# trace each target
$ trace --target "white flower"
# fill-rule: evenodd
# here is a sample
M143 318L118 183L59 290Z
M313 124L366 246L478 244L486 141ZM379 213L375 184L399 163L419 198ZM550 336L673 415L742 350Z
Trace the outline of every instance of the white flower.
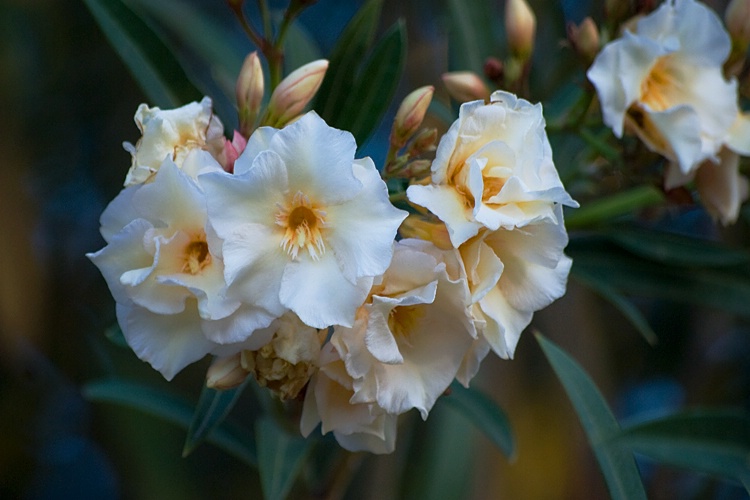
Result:
M553 207L555 203L577 206L564 189L555 168L540 105L533 105L506 92L497 91L492 94L489 106L478 100L463 104L458 119L440 141L432 168L432 185L424 186L415 185L408 188L407 193L409 200L428 209L446 223L454 248L459 246L484 228L494 230L513 227L543 220L555 220Z
M226 297L220 242L208 227L204 194L195 181L167 157L151 183L127 188L108 206L101 218L103 235L108 244L101 251L87 255L99 267L117 303L118 321L129 344L140 358L147 361L169 379L188 364L215 350L222 350L221 344L236 344L248 341L242 348L258 348L270 339L270 334L251 335L255 330L268 326L274 317L263 309ZM216 166L215 160L205 151L195 150L184 159L185 164Z
M292 309L306 325L318 328L336 324L351 326L357 309L367 296L374 277L383 273L390 262L395 232L406 214L390 205L386 187L370 159L354 160L356 145L350 133L331 128L312 111L284 129L260 128L250 138L245 150L235 164L234 174L212 173L200 176L207 193L209 220L223 240L225 276L231 292L245 301L267 309L276 315Z
M320 422L323 435L331 431L341 446L350 451L367 451L381 454L394 452L397 428L397 415L389 414L376 404L352 402L353 390L353 381L333 345L329 343L322 348L320 359L320 370L312 377L306 392L300 424L301 432L306 438Z
M369 301L360 308L354 328L336 327L330 341L337 349L346 366L347 372L354 378L352 403L375 403L389 413L400 414L417 407L424 419L437 399L450 385L477 335L470 312L469 290L455 250L441 251L431 243L419 240L401 240L396 246L391 265L382 278L373 288Z
M665 187L669 189L686 183L694 179L708 209L725 223L736 220L742 193L736 187L740 181L736 163L730 154L719 154L724 146L735 153L749 154L750 138L745 126L736 124L744 119L740 116L738 105L737 80L724 78L723 65L730 53L731 41L718 16L704 5L693 0L668 0L652 13L638 21L635 34L627 30L622 37L606 45L588 71L588 77L597 89L605 123L621 138L625 129L634 131L648 147L672 161L665 174ZM715 164L724 179L731 179L722 191L716 191L716 183L710 188L701 188L707 173L697 178L695 174L708 162Z
M200 103L194 102L173 110L162 110L157 107L151 108L144 104L139 106L135 115L135 122L142 134L135 147L126 141L123 145L132 157L132 164L125 180L125 186L138 185L152 180L165 158L169 158L179 167L184 168L183 163L188 154L195 149L202 149L210 152L218 160L223 152L225 140L221 121L212 113L212 103L210 98L204 97ZM200 173L191 171L193 177Z
M552 221L544 220L510 230L484 231L460 247L460 251L469 282L476 319L484 324L480 329L482 336L496 354L503 358L512 358L521 333L530 322L534 312L545 307L565 293L567 278L573 261L562 253L569 240L564 227L561 205L554 208L555 217ZM477 370L479 361L487 352L487 347L479 341L465 363L466 374L458 378L465 385Z

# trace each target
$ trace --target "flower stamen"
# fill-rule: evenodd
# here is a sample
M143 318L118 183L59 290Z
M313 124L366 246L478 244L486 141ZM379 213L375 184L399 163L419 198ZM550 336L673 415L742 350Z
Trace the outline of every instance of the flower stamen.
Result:
M203 269L211 263L211 255L209 251L208 245L203 236L201 239L191 241L185 248L183 255L184 262L181 271L193 275L200 273Z
M275 218L276 224L285 229L280 245L293 259L297 259L300 249L305 248L314 260L318 260L325 251L325 245L321 231L326 225L325 218L326 212L315 207L307 196L298 191L294 196L290 207L279 206L279 210Z

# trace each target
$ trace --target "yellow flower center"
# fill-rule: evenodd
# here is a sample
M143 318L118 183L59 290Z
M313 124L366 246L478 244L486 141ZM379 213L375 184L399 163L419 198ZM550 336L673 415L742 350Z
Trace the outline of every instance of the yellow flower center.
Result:
M388 321L389 328L394 336L406 340L415 329L417 324L425 316L425 310L423 305L412 305L410 306L399 306L392 309L389 314Z
M276 224L284 228L284 235L280 245L293 259L297 258L300 249L306 249L312 258L316 260L325 252L325 246L321 231L325 228L326 224L325 220L326 212L314 206L308 197L298 191L294 196L290 205L286 206L279 206L279 211L276 215Z
M673 105L669 97L680 85L678 79L670 70L670 62L668 56L663 56L656 61L650 72L641 85L641 94L640 101L648 106L655 111L662 111L667 109Z
M193 275L200 273L203 269L211 263L211 255L206 241L205 240L205 235L201 235L199 238L192 241L185 247L183 254L183 265L181 271Z

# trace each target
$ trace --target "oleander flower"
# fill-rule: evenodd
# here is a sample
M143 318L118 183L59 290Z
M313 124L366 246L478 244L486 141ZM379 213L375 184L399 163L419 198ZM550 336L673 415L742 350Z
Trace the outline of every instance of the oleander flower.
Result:
M223 126L218 117L213 114L211 98L204 97L200 103L194 102L176 109L162 110L157 107L150 108L145 103L139 106L135 115L135 121L142 135L134 147L129 141L122 144L132 157L132 163L125 181L125 187L150 182L164 160L168 158L182 169L184 160L190 152L197 149L209 151L218 161L222 155L226 140L223 135ZM189 172L194 178L201 172Z
M437 399L448 387L457 374L466 353L471 347L477 335L470 310L469 290L455 249L443 251L426 241L410 239L398 241L391 265L382 277L376 281L368 300L357 313L357 320L352 328L336 327L330 341L336 348L353 380L353 403L375 403L390 414L401 414L415 407L425 419Z
M395 232L407 214L391 205L386 187L370 158L355 160L356 143L350 133L331 128L315 112L310 112L282 130L262 126L251 136L243 153L235 162L234 175L216 172L200 176L207 193L209 220L223 242L225 275L231 293L278 316L291 309L307 325L320 329L337 324L352 326L357 309L365 300L375 276L382 274L390 263Z
M572 260L562 253L569 240L563 222L562 207L556 204L553 219L537 221L517 228L492 231L485 230L459 247L471 291L474 317L482 325L479 329L482 337L497 355L503 358L512 358L521 333L530 322L534 312L545 307L564 294ZM478 364L487 352L487 346L479 342L467 358L464 375L458 379L466 385L478 368Z
M492 94L488 106L480 100L462 104L459 117L440 141L432 167L432 184L427 186L415 185L408 187L407 194L410 201L428 209L446 224L452 243L456 248L486 228L494 231L500 228L510 228L544 220L555 221L554 205L559 203L574 207L578 205L564 189L553 163L551 148L546 134L541 105L534 105L507 92L497 91Z
M275 316L253 304L246 304L225 295L224 268L221 253L221 242L208 226L204 194L196 181L168 157L162 162L151 183L125 188L105 210L101 217L102 233L107 244L101 251L87 255L100 269L117 304L117 318L126 339L137 355L170 379L188 364L210 353L246 349L256 349L268 342L273 332L253 334L256 330L267 327ZM184 165L191 169L222 170L208 152L195 149L184 158Z
M323 346L320 357L320 369L312 377L306 391L300 423L300 431L305 438L321 423L321 433L333 432L335 438L342 447L350 451L366 451L381 454L394 452L397 430L397 415L390 414L374 403L357 403L351 401L354 393L352 377L348 373L337 351L330 342Z
M598 93L604 121L619 138L626 129L632 131L652 150L666 157L671 162L665 173L665 187L669 189L695 180L707 208L725 224L736 219L743 190L735 187L746 183L739 175L736 162L729 153L718 154L725 148L735 153L746 154L750 153L750 138L744 125L737 123L745 120L738 107L737 80L724 78L723 65L730 53L731 41L718 16L706 6L693 0L668 0L652 13L638 21L635 32L626 31L622 37L606 45L587 72ZM722 185L733 189L716 191L717 182L710 188L701 189L705 177L714 178L717 173L731 181ZM718 166L712 174L704 174L696 178L696 172L708 163Z

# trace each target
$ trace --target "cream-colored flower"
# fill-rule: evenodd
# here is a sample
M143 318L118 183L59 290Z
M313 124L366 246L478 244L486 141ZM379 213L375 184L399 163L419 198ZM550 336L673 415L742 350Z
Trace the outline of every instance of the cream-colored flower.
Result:
M278 316L291 309L307 325L320 329L337 324L352 326L357 309L366 298L374 277L383 273L390 262L395 232L407 214L391 205L385 185L370 159L354 160L356 145L350 133L331 128L312 111L282 130L262 127L251 136L245 150L235 164L234 175L223 173L208 173L200 178L206 190L210 222L224 242L223 251L226 278L232 294L245 302L258 305Z
M407 189L409 201L427 208L446 224L453 244L456 248L479 233L481 229L511 228L541 221L556 221L554 205L559 203L574 207L578 205L564 189L554 165L540 105L534 105L507 92L497 91L491 95L491 103L487 106L480 100L461 105L458 119L440 141L432 167L432 184L427 186L413 185Z
M750 137L744 127L736 123L744 120L739 111L736 79L724 79L723 66L731 50L730 38L717 15L706 6L693 0L668 0L654 12L638 21L634 32L626 31L622 37L605 46L587 73L598 92L605 124L611 127L618 138L626 129L635 132L650 149L663 155L672 162L665 175L665 187L671 188L695 179L699 191L710 192L719 198L704 202L711 212L725 223L736 220L740 199L736 188L719 192L709 188L700 188L704 177L715 177L706 173L696 178L696 172L709 162L716 166L725 179L734 179L727 187L741 181L731 154L718 154L725 148L738 154L747 154Z
M554 219L539 221L514 229L500 229L496 231L484 231L461 246L460 251L471 290L474 316L482 325L479 329L483 338L497 355L503 358L512 358L522 331L530 322L534 312L545 307L565 293L567 278L573 261L562 253L568 241L563 221L562 206L556 205ZM472 357L467 358L467 373L473 376L487 347L478 343ZM458 377L463 384L469 381Z
M477 334L471 317L469 290L455 250L442 251L429 242L418 240L400 240L396 246L390 267L374 286L369 299L359 310L356 322L352 328L336 327L330 341L337 349L346 366L347 372L354 378L352 403L374 403L392 414L400 414L416 407L424 419L437 399L448 387L456 375L466 353L470 349Z
M211 352L220 351L222 344L231 345L246 343L240 348L256 349L270 340L270 335L251 335L255 330L267 327L274 318L270 313L252 304L245 304L226 296L220 242L208 226L204 193L194 180L167 157L150 183L126 188L108 207L102 215L102 233L108 244L101 251L87 255L99 267L117 303L117 317L126 339L138 356L147 361L169 379L185 366ZM185 165L195 168L206 165L218 168L214 159L206 151L194 150L184 160Z
M192 150L199 149L208 151L218 160L223 151L225 142L222 122L213 114L211 98L205 97L200 103L194 102L173 110L162 110L158 107L150 108L145 103L139 106L135 115L135 121L142 135L135 146L125 141L123 145L132 157L132 164L125 180L125 187L150 182L166 157L183 169L183 161ZM194 178L201 172L189 172Z
M306 392L300 424L301 432L306 438L320 422L322 434L332 432L341 446L349 451L366 451L381 454L394 452L397 429L397 415L389 414L376 404L351 402L354 393L352 377L347 373L344 363L333 345L329 343L322 348L320 359L320 370L312 377Z

